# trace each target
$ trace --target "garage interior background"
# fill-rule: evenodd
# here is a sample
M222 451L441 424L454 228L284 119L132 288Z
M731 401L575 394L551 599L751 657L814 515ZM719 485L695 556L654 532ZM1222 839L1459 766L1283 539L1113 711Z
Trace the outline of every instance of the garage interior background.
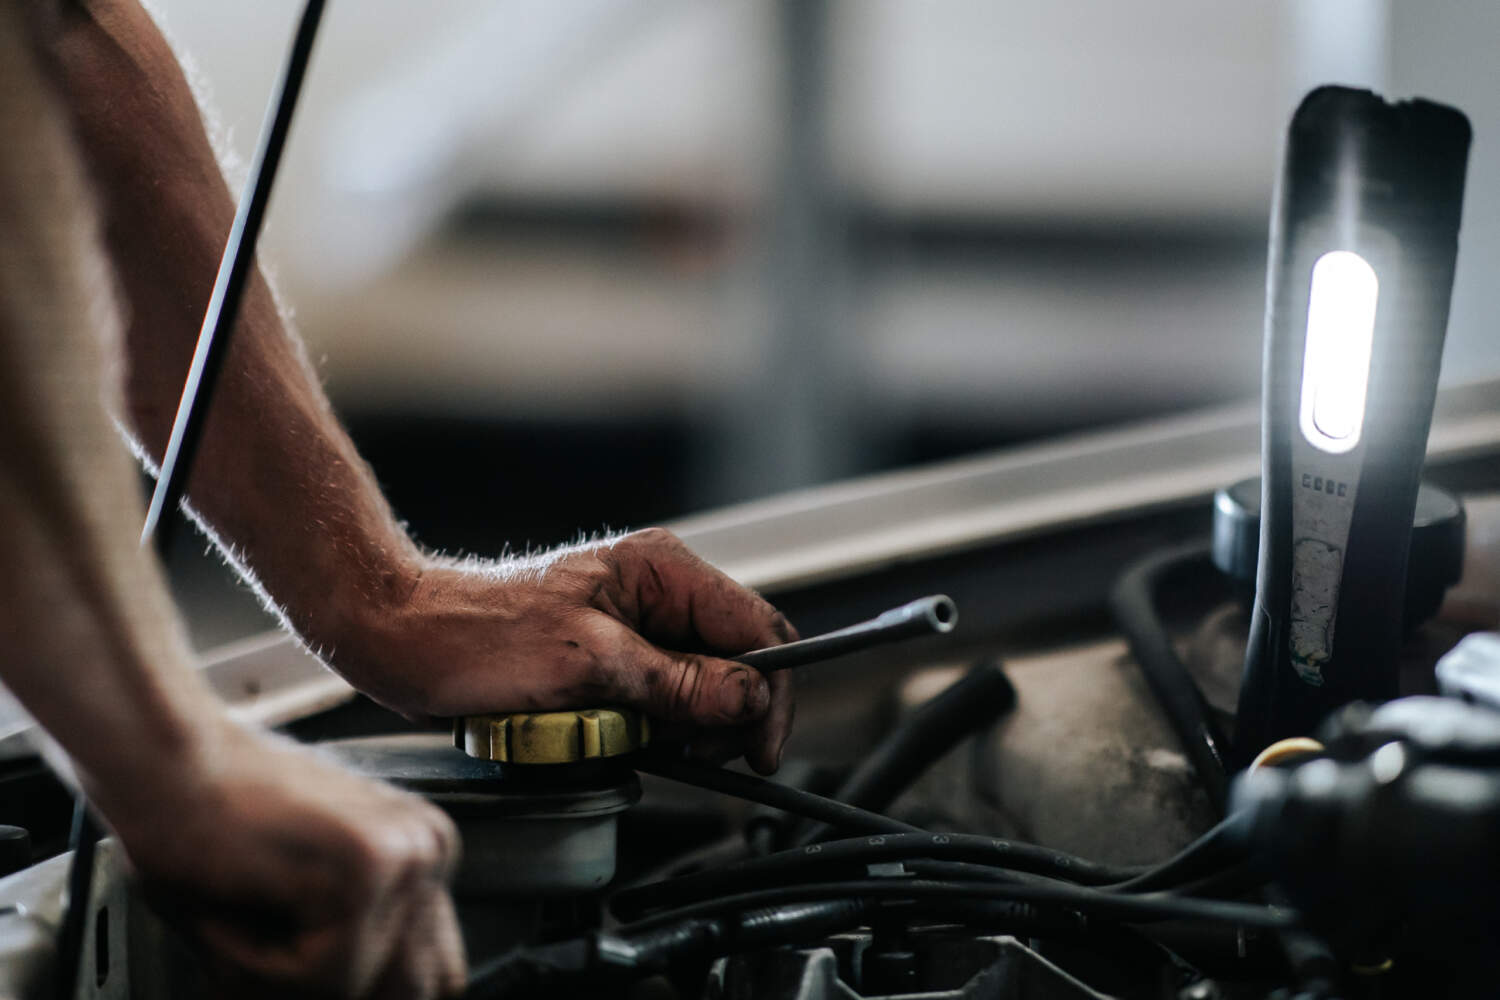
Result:
M1079 0L1057 5L922 0L445 0L418 8L393 0L331 3L262 244L334 401L400 514L428 546L482 553L556 543L585 530L633 526L830 480L1129 420L1254 399L1259 391L1266 224L1281 135L1297 98L1320 81L1369 86L1391 97L1419 94L1460 106L1474 123L1473 163L1494 162L1500 138L1500 4L1334 0L1205 5L1191 0ZM216 107L228 151L246 160L299 3L155 0L154 8ZM1470 176L1443 378L1449 384L1499 372L1500 175L1476 169ZM174 582L201 647L264 628L264 614L185 531L173 556Z

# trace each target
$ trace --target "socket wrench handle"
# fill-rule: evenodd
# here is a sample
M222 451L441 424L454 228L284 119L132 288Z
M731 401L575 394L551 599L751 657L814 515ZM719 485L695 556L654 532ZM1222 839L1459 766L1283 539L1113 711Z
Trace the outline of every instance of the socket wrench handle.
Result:
M841 629L778 646L748 652L732 659L766 673L792 668L877 646L919 636L951 632L957 623L958 613L955 603L945 595L930 595L886 611L872 619Z

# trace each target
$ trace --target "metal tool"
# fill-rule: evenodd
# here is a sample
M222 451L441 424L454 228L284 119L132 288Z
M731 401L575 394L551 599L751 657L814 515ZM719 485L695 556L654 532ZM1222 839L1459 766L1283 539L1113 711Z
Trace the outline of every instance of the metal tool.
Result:
M782 645L749 652L732 658L737 662L750 666L764 674L800 666L884 644L925 635L949 633L956 627L958 616L956 605L946 595L931 595L886 611L874 618L848 627Z
M1453 280L1470 132L1463 113L1422 99L1389 105L1371 92L1325 86L1307 95L1292 119L1272 222L1263 377L1262 511L1256 600L1240 698L1234 756L1241 766L1276 738L1308 734L1330 712L1351 700L1395 698L1413 516L1433 408Z

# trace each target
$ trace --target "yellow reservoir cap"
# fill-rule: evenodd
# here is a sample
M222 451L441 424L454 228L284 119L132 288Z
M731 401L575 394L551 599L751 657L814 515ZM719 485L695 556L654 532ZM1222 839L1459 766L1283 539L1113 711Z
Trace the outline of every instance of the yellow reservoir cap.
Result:
M1325 747L1320 741L1307 737L1289 737L1278 741L1268 746L1259 753L1248 767L1249 772L1263 766L1277 767L1319 754L1324 753Z
M455 744L472 757L516 764L563 764L622 755L646 747L650 738L650 723L645 716L627 707L539 713L518 713L472 716L459 719L455 726Z

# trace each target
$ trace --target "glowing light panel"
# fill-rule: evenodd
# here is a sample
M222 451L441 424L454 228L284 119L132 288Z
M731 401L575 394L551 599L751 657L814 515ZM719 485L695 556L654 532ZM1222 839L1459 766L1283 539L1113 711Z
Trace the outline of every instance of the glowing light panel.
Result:
M1326 253L1317 260L1312 269L1300 406L1300 427L1306 439L1314 446L1333 455L1348 452L1358 445L1363 424L1379 284L1373 267L1357 253L1342 250Z

